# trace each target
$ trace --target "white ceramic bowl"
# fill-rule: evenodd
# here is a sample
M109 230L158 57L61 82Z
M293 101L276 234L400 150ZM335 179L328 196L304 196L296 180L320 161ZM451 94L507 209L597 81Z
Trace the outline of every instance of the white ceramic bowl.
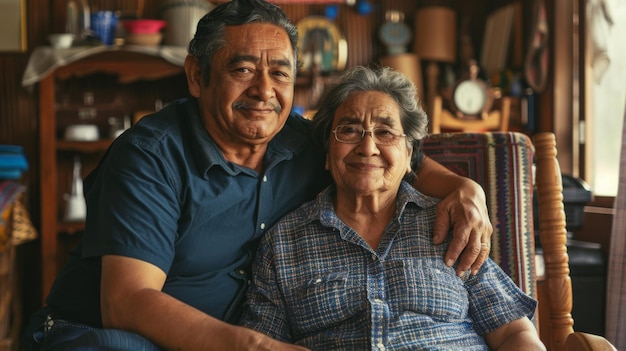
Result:
M55 34L50 34L49 33L48 38L53 48L60 49L66 49L71 47L74 39L74 34L66 33L53 33Z
M99 130L97 125L87 124L77 124L68 126L65 131L65 139L69 141L97 141L99 138Z

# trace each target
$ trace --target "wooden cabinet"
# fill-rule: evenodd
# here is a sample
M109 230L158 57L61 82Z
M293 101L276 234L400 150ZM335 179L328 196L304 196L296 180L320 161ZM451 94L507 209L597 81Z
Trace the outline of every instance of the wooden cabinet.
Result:
M94 168L112 141L108 128L109 118L130 116L139 111L155 110L155 101L167 102L188 95L182 63L173 63L162 58L160 51L150 53L129 51L116 48L97 52L58 67L39 81L40 131L41 248L42 268L42 297L46 296L59 270L66 261L67 253L80 237L85 223L64 221L64 195L70 193L73 161L77 157L81 160L83 178ZM95 141L68 141L64 139L64 130L68 125L84 122L83 118L89 118L88 123L98 125L100 138ZM91 97L87 107L83 98L86 94ZM86 108L93 112L87 117L82 113Z

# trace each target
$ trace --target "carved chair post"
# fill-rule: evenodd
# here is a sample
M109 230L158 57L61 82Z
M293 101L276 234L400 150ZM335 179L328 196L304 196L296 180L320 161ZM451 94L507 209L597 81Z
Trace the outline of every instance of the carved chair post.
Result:
M546 273L546 288L550 314L548 318L551 333L550 351L564 350L567 336L573 332L573 320L571 315L572 305L572 287L569 272L568 257L566 244L567 236L565 216L563 203L561 171L556 157L557 153L554 133L538 133L534 138L536 165L536 173L535 182L537 190L540 217L539 222L540 240L543 248Z

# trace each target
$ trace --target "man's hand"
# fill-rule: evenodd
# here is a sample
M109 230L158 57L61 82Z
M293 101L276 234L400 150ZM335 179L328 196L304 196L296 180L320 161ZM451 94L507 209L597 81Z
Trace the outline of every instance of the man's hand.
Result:
M249 345L235 348L238 350L263 351L310 351L310 349L304 347L286 343L273 339L263 334L244 327L236 327L242 335L234 340L253 340L245 343Z
M458 276L471 267L472 274L476 273L488 256L490 251L491 236L493 231L486 206L486 197L484 191L480 185L471 179L457 175L435 161L425 156L418 171L417 176L412 183L415 188L424 194L442 199L438 206L436 219L434 223L433 244L440 244L445 240L451 227L453 231L453 237L445 257L446 264L452 266L461 257L456 269Z
M476 182L466 179L458 188L443 199L438 206L436 219L434 225L434 244L441 244L448 234L451 227L453 231L453 237L445 257L445 261L448 266L452 266L461 257L455 272L459 275L471 267L471 273L475 274L487 258L490 251L493 228L489 219L484 190Z

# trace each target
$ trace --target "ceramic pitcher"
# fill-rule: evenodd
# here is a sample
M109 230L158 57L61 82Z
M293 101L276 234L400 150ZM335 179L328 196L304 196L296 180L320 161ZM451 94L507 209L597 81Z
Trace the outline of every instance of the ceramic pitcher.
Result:
M187 46L189 42L193 37L195 33L198 21L208 12L216 6L205 0L162 0L160 8L161 16L167 23L165 30L163 42L164 45L179 46Z

